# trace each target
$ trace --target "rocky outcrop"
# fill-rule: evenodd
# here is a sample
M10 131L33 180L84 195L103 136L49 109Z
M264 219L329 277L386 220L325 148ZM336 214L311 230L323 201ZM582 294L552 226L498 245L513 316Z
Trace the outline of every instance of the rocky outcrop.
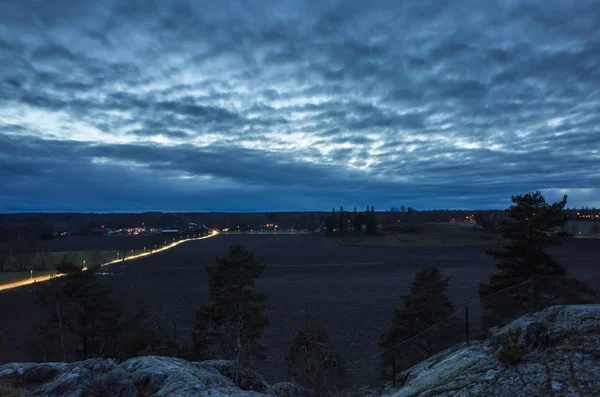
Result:
M408 374L404 386L387 394L394 397L429 396L529 396L600 396L600 305L553 306L541 312L523 317L501 328L491 328L489 339L469 345L459 345L438 354L412 368L400 376ZM518 357L511 366L498 362L498 351L503 347L510 330L520 329Z
M385 388L382 395L388 397L434 396L494 396L600 396L600 305L553 306L539 313L525 316L501 328L492 328L486 340L455 346L430 358L397 377L406 383L399 389ZM69 397L89 396L93 397L206 396L261 397L267 396L298 397L302 395L294 383L281 383L271 386L257 373L249 371L236 378L237 385L232 381L234 367L230 361L215 360L198 363L174 358L149 356L134 358L119 364L112 360L92 359L75 363L13 363L0 366L0 395L20 396ZM369 389L348 390L348 395L363 397L374 397L380 393ZM504 351L510 360L498 361L499 351Z
M117 364L113 360L93 359L69 364L61 363L51 363L37 364L29 363L17 364L13 363L0 366L0 383L14 391L20 391L27 396L62 397L86 397L90 396L101 397L174 396L212 396L261 397L265 395L257 392L241 390L227 377L210 365L205 366L175 358L150 356L136 358Z
M302 393L296 384L292 382L282 382L275 384L271 387L272 393L278 397L301 397Z
M249 369L241 370L237 377L235 375L235 364L233 361L225 360L209 360L193 364L200 368L213 368L217 370L226 377L233 380L235 384L243 390L251 390L266 394L272 394L271 386L267 383L263 377L255 371ZM282 397L278 393L277 397Z

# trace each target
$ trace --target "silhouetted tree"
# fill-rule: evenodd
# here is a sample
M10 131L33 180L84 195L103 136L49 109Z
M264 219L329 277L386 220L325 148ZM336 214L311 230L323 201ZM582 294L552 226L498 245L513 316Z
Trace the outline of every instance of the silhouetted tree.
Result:
M331 215L327 216L325 219L325 230L327 234L332 234L335 232L336 228L336 223L335 208L332 208L332 210Z
M562 244L562 235L556 232L567 220L564 210L567 200L566 194L561 201L549 205L539 191L511 197L513 204L508 209L509 218L501 223L499 230L508 242L502 249L487 249L486 252L497 260L496 266L499 270L490 277L489 283L479 283L479 294L481 298L524 282L535 276L564 276L556 279L545 280L545 288L552 293L541 294L536 283L532 283L532 291L517 291L520 305L535 310L552 303L556 304L569 295L569 303L586 303L594 292L587 283L570 277L566 268L557 262L546 250ZM488 299L486 308L488 317L499 308L490 306L494 300ZM501 306L507 302L496 302Z
M385 368L391 363L392 354L391 349L406 340L416 335L448 317L454 312L454 307L445 292L451 278L444 276L438 267L431 266L423 268L416 273L408 295L403 296L403 308L395 309L393 313L391 326L381 335L380 346L386 351L382 363ZM418 354L426 357L436 353L435 346L438 341L435 337L420 340L412 345L410 350L405 346L401 353L395 358L400 361L404 358L400 356L413 353L412 348L416 349Z
M330 216L327 216L325 219L324 223L325 227L325 230L327 234L333 234L335 227L335 219Z
M400 208L400 212L404 213L405 211L406 213L406 208L403 204Z
M64 254L56 267L56 271L59 273L65 274L69 274L78 273L82 271L82 267L76 265L68 258L66 254Z
M340 207L340 210L338 220L338 233L342 235L345 233L346 227L346 222L345 215L343 207Z
M316 321L310 321L304 326L299 328L298 332L291 344L287 355L289 374L296 383L305 397L325 397L342 388L347 380L344 365L337 351L325 325Z
M196 356L200 359L230 359L236 362L236 377L240 374L241 369L249 367L254 359L265 359L266 347L259 341L263 333L270 323L266 313L267 294L254 288L255 279L259 277L266 266L255 259L253 254L247 251L243 246L234 245L229 248L229 256L217 258L216 264L207 265L210 302L201 306L197 313L195 325L192 334L192 339Z
M38 302L49 310L49 321L46 327L57 332L60 345L60 355L63 360L73 356L78 359L85 359L97 357L122 359L137 355L139 351L132 346L131 341L136 338L138 344L142 333L148 334L153 331L146 322L147 318L143 309L135 308L129 313L125 310L123 302L94 272L90 271L83 272L79 271L41 285L37 291ZM147 343L157 342L157 335L153 340Z
M408 231L409 231L413 232L418 231L417 224L417 218L416 211L410 207L409 207L406 212L406 221L409 227Z
M492 233L494 232L496 228L496 224L490 220L485 218L483 214L484 213L479 212L475 214L475 220L477 224L478 225L486 231Z
M370 210L367 206L366 219L366 234L371 235L376 235L377 233L377 221L375 211L373 205Z

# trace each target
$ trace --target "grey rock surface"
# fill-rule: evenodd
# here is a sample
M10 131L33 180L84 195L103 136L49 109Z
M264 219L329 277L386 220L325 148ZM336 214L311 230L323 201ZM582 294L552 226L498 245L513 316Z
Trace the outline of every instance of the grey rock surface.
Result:
M65 397L77 397L100 396L122 397L153 396L160 397L167 396L178 397L210 396L261 397L265 395L252 391L245 391L236 386L231 380L211 366L200 367L194 363L179 359L167 357L148 356L131 359L119 364L109 359L93 359L69 364L61 363L12 363L0 366L0 384L9 385L12 389L22 391L24 396Z
M355 397L377 397L450 396L455 397L472 396L509 397L532 396L600 396L600 305L553 306L540 312L522 317L503 327L491 329L487 340L454 346L420 363L398 377L407 380L402 388L394 389L389 386L382 392L368 388L349 390L345 395ZM233 366L231 362L220 360L196 363L169 357L148 356L131 359L119 364L109 359L94 359L73 363L11 363L0 366L0 390L3 385L26 396L63 397L103 396L126 397L172 396L295 397L302 395L295 384L286 382L270 386L259 374L248 371L237 386L231 379ZM522 357L514 365L503 365L498 360L498 351L508 331L518 327L522 330L519 343L524 347Z
M260 374L253 370L241 370L237 380L234 379L235 369L235 362L228 360L207 360L207 361L192 363L199 368L205 369L206 368L213 368L219 371L223 375L232 380L237 386L243 390L249 390L267 394L272 394L271 387Z
M271 390L272 394L278 397L301 397L302 393L298 387L294 382L281 382L276 384L272 385Z
M34 396L61 397L96 396L125 396L138 397L139 393L132 383L127 373L117 364L113 360L107 359L91 359L70 364L59 374L50 381L31 393Z
M488 340L473 343L469 346L459 345L438 354L412 368L404 386L385 395L396 397L429 396L512 396L600 396L600 305L553 306L540 312L522 317L503 327L491 329ZM497 350L508 331L519 327L523 330L519 341L525 346L525 353L515 365L507 366L501 364L497 358Z
M7 383L10 381L32 384L40 384L48 381L52 379L57 375L63 372L69 365L65 363L11 363L0 366L0 379Z
M167 396L179 397L188 396L225 396L256 397L263 396L259 393L241 390L229 379L213 368L201 368L187 361L175 358L150 356L151 357L139 357L126 361L121 365L130 375L133 383L144 395L160 397Z

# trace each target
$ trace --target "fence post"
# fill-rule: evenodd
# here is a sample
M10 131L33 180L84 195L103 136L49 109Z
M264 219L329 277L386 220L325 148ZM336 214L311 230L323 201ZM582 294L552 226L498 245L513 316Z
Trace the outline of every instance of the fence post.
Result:
M469 344L469 318L468 305L469 304L465 305L465 322L466 340L468 346Z
M395 345L392 349L392 379L393 387L396 387L396 364L395 349Z

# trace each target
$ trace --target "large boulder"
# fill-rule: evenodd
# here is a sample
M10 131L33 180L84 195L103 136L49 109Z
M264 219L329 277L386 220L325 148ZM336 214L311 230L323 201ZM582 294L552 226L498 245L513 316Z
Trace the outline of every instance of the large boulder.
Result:
M68 367L68 363L11 363L0 366L0 382L14 384L41 384L52 379L57 375L61 373Z
M276 384L272 385L271 390L272 394L278 397L301 397L302 393L296 384L292 382L281 382Z
M169 396L175 397L194 396L210 396L218 394L225 396L254 397L261 397L260 393L240 390L229 378L222 375L218 370L209 367L201 368L185 360L167 357L148 356L135 358L124 362L122 366L130 375L135 386L145 395L158 397Z
M492 329L487 340L466 345L459 345L438 354L408 370L404 387L386 393L394 397L427 396L473 396L478 395L493 396L596 396L600 395L600 305L553 306L538 313L525 316L503 327ZM518 343L524 355L512 365L503 364L498 361L498 353L510 331L521 329Z
M91 359L71 364L66 367L62 372L49 382L43 385L31 395L40 396L51 397L106 396L116 396L114 397L126 396L137 397L139 394L128 375L121 367L112 360L108 359Z
M243 390L248 390L255 391L266 394L272 394L271 387L260 374L253 370L249 369L241 370L238 379L234 379L235 371L235 362L228 360L207 360L207 361L192 363L202 369L209 368L213 368L219 371L223 375L232 380L237 386Z
M69 364L63 363L13 363L0 366L0 386L4 385L17 392L27 396L62 397L123 397L154 396L158 397L169 396L175 397L214 396L251 397L264 397L258 392L241 390L228 378L216 369L208 365L204 367L177 358L148 356L127 360L120 365L109 359L93 359Z
M92 359L69 364L65 363L24 363L20 364L14 363L4 365L0 367L0 382L7 384L14 389L21 389L26 395L35 396L54 397L103 396L130 396L135 397L139 395L133 384L124 370L112 360Z

